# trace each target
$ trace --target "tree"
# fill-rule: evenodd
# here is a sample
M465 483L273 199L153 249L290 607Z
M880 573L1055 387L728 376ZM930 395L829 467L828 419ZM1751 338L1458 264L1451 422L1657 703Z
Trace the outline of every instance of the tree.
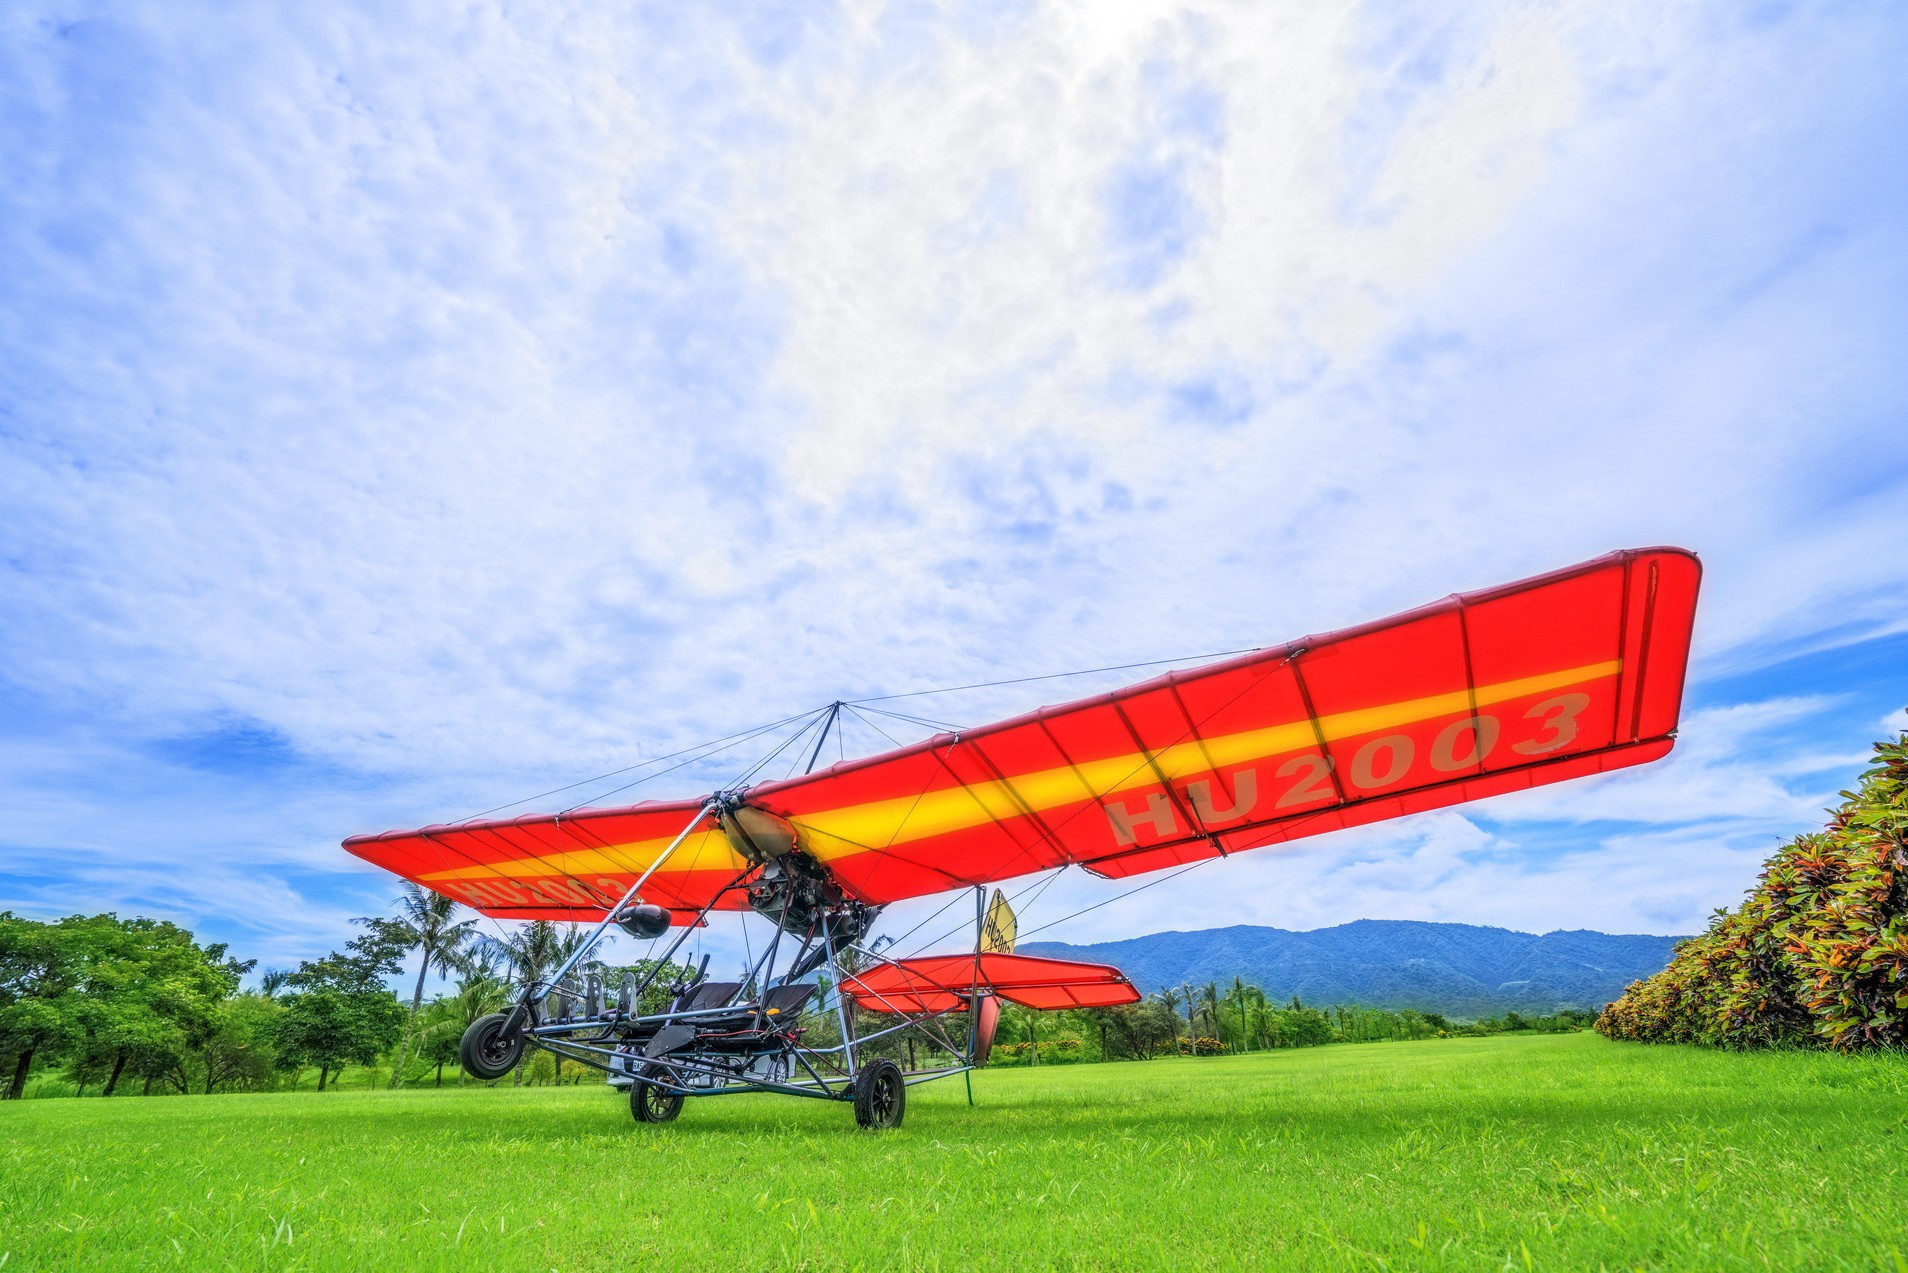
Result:
M426 976L434 966L443 975L456 968L462 949L475 938L475 919L456 920L459 904L448 897L405 880L399 903L400 914L397 918L359 921L378 928L383 939L408 951L419 951L421 956L402 1045L392 1071L390 1086L396 1089L402 1082L404 1068L413 1042Z
M236 995L220 1006L215 1023L201 1049L204 1091L207 1095L226 1086L262 1087L276 1067L275 1039L284 1007L273 996L260 992Z
M418 1033L419 1055L436 1067L438 1083L441 1087L443 1065L458 1059L459 1044L465 1030L481 1017L503 1009L508 1001L507 986L501 975L503 959L496 942L475 942L459 956L455 968L459 975L453 993L434 1000L427 1010L425 1026Z
M1250 1001L1250 1027L1251 1037L1261 1046L1265 1046L1269 1041L1269 1028L1273 1011L1264 992L1256 986L1248 986L1247 990Z
M604 970L607 996L618 994L617 986L626 975L642 990L632 1008L639 1014L653 1014L663 1012L674 1000L673 988L690 980L696 970L691 964L645 958L632 964L609 967ZM827 977L819 976L815 1007L817 1013L827 1009Z
M1335 1034L1331 1020L1323 1011L1304 1005L1295 995L1289 1008L1279 1011L1281 1033L1289 1046L1313 1046L1334 1042Z
M1209 982L1202 991L1208 1025L1214 1038L1222 1038L1222 1028L1219 1017L1219 1002L1220 998L1217 983Z
M188 1087L187 1058L206 1041L214 1029L220 1007L253 964L227 959L224 944L199 945L191 932L167 922L105 915L88 920L90 939L81 988L84 997L81 1051L89 1057L111 1060L103 1096L111 1096L126 1068L149 1078L163 1078L183 1092Z
M13 1070L4 1099L21 1099L35 1055L61 1051L80 1036L78 987L81 969L70 933L53 926L0 911L0 1055L13 1057Z
M320 1068L319 1090L323 1092L330 1074L350 1062L373 1065L380 1054L396 1043L405 1023L403 1007L381 980L399 968L404 950L392 944L388 933L374 927L348 945L349 954L332 953L323 959L302 964L287 981L297 991L286 997L284 1011L273 1030L279 1068L293 1070L312 1064Z
M35 1054L57 1053L80 1035L77 1013L79 1005L71 986L58 943L14 934L12 945L0 958L12 957L23 969L9 980L16 980L18 986L0 1009L0 1053L12 1056L13 1069L4 1099L21 1099Z
M502 1009L508 999L508 984L502 976L501 960L490 946L478 945L460 957L457 967L459 976L449 1001L454 1004L461 1028L466 1028L481 1017Z
M496 945L511 966L515 988L523 990L544 982L588 938L575 924L567 925L567 931L551 921L539 919L530 921ZM519 1061L514 1080L520 1086L524 1079L523 1062Z
M1172 1040L1174 1051L1178 1052L1178 1009L1180 1001L1178 993L1170 987L1160 990L1154 998L1162 1006L1172 1019Z
M426 1068L435 1068L435 1086L442 1086L444 1066L458 1059L462 1035L467 1027L455 996L441 996L425 1006L420 1023L417 1028L415 1058L423 1063Z
M549 920L538 919L529 921L497 943L510 969L514 986L520 990L542 982L563 960L563 940L557 925Z

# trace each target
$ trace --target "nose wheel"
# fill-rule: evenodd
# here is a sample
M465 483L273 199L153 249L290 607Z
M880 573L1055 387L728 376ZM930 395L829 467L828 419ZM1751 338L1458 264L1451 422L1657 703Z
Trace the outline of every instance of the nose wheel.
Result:
M513 1029L507 1013L495 1013L480 1018L469 1026L460 1042L460 1061L465 1072L481 1080L495 1080L509 1073L522 1057L526 1044L526 1035L520 1027Z

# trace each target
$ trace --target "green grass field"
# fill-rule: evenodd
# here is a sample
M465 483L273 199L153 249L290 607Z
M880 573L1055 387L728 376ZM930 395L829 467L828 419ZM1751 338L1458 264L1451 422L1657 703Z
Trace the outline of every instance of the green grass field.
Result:
M845 1105L755 1096L690 1102L674 1126L637 1126L623 1101L602 1086L22 1102L0 1108L0 1268L554 1269L767 1267L1426 1268L1793 1268L1908 1270L1908 1060L1800 1054L1743 1055L1614 1044L1587 1033L1327 1047L1246 1057L981 1072L971 1110L958 1079L912 1090L906 1127L880 1136L859 1131Z

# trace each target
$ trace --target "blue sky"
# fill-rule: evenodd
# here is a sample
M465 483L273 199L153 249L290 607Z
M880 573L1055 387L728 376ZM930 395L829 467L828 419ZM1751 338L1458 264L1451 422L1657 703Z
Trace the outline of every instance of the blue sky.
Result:
M1247 921L1302 928L1366 917L1684 933L1742 893L1772 845L1815 821L1877 735L1908 723L1908 561L1898 549L1908 483L1908 15L1891 3L640 6L21 4L0 19L0 905L40 916L109 909L174 918L272 965L323 952L395 887L337 849L344 835L455 818L833 700L1269 644L1635 545L1696 548L1708 570L1682 747L1661 766L1232 859L1049 931L1078 940ZM905 700L900 710L967 724L1118 683L1104 675ZM1029 928L1112 896L1120 887L1063 874L1027 913ZM740 750L623 794L690 795L734 776ZM847 748L888 745L856 720Z

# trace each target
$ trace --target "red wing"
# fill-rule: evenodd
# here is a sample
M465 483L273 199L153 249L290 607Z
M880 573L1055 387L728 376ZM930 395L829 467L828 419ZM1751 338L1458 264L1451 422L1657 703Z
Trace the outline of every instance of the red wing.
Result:
M1693 555L1675 548L1628 551L1489 591L1456 596L1403 615L1245 656L747 791L748 802L793 822L802 846L863 902L884 903L1073 864L1113 879L1653 760L1669 752L1678 720L1700 570ZM494 916L595 919L694 817L699 801L681 801L356 837L346 849ZM645 888L646 899L686 913L711 902L740 910L740 893L720 894L747 866L707 820Z
M990 989L1001 998L1024 1006L1041 1009L1112 1006L1140 1001L1140 994L1117 968L1098 964L993 952L915 957L885 964L844 980L841 987L862 1007L873 1011L919 1013L960 1009L976 988Z
M701 801L651 802L625 809L597 810L435 826L413 831L354 837L343 844L352 853L494 917L597 921L697 814ZM681 923L708 904L747 867L711 819L705 818L644 888L645 900L671 909ZM717 901L721 909L742 909L745 905L738 892Z
M1452 597L1407 614L1145 683L750 791L750 801L795 823L805 846L863 901L885 902L1077 863L1102 876L1120 877L1652 760L1668 752L1677 723L1699 574L1694 555L1673 548L1625 552L1490 591Z

